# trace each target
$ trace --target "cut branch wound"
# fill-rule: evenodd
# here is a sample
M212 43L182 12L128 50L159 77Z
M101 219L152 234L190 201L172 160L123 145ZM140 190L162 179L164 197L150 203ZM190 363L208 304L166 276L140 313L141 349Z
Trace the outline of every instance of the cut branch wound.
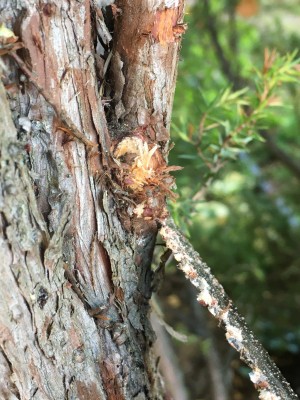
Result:
M200 304L207 307L210 312L222 325L226 331L226 338L228 342L234 349L240 353L240 357L252 370L250 377L256 388L260 393L260 399L265 400L298 399L297 395L294 393L289 384L285 379L266 351L254 336L247 326L244 320L239 314L221 285L213 275L208 267L201 259L199 255L195 252L190 244L179 231L172 220L168 220L164 221L160 232L165 241L168 248L172 250L175 258L179 264L179 268L184 272L186 277L199 291L197 299Z
M171 191L175 184L174 178L168 173L182 168L174 166L168 167L158 145L151 142L140 134L133 134L122 139L116 146L113 153L116 166L113 170L113 175L123 191L125 191L128 198L132 200L130 206L126 205L126 211L131 220L133 220L132 225L134 229L137 222L147 221L148 223L152 221L156 224L156 220L166 218L167 214L165 203L166 196L176 199L176 195Z

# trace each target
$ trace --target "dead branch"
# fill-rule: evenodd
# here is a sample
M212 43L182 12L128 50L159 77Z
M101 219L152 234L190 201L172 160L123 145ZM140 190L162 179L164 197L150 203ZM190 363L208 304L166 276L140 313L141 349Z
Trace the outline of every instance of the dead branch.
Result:
M199 292L197 299L200 304L208 308L210 312L219 322L224 328L226 332L225 336L228 342L235 350L239 352L241 359L253 370L249 375L255 387L259 392L259 398L263 400L283 400L298 399L297 395L294 393L289 384L281 374L278 368L271 359L269 355L248 327L244 319L238 312L221 285L211 272L210 268L202 261L198 253L195 252L191 245L187 240L180 232L171 218L163 223L160 233L165 241L168 248L172 250L175 258L178 262L178 266Z

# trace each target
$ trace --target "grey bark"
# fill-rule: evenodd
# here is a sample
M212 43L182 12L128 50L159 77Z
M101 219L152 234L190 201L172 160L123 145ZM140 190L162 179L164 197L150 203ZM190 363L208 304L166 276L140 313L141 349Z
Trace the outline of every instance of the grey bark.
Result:
M180 232L171 219L164 221L160 233L165 241L168 248L172 250L174 257L178 263L179 268L183 271L186 277L196 288L198 293L197 300L200 305L207 307L209 311L213 316L226 331L226 339L231 346L239 353L240 357L252 370L249 376L255 387L259 392L259 398L262 400L285 400L298 399L298 397L292 389L266 351L255 337L253 333L248 327L243 317L240 315L221 285L211 272L210 268L202 261L198 253L195 252L191 245Z
M12 114L8 108L4 90L1 85L1 142L0 169L1 179L0 204L1 221L0 356L0 394L5 399L159 399L164 396L152 349L154 336L148 317L151 288L150 264L156 235L156 224L140 221L141 230L126 230L120 221L118 197L102 177L107 170L111 141L143 124L123 98L126 92L117 87L118 78L110 82L114 97L112 111L114 125L109 131L98 89L103 81L108 64L102 56L94 52L94 43L106 37L110 40L101 9L87 1L6 1L0 0L1 19L24 42L24 50L17 52L31 74L26 78L26 68L22 71L9 55L5 58L6 69L3 73ZM152 21L145 37L136 29L136 54L142 55L144 66L131 59L130 65L137 65L140 71L138 77L130 70L122 71L122 65L128 65L125 52L118 51L119 25L130 31L127 9L132 2L123 1L114 8L116 29L114 57L109 76L114 76L117 70L124 87L140 79L143 69L151 75L157 65L156 78L147 89L147 103L143 102L143 115L159 115L150 122L154 140L162 140L166 149L180 37L155 37L151 31L162 7L174 17L169 23L171 31L182 18L182 2L144 1L135 9L147 11ZM78 131L98 146L98 151L73 137L71 120ZM146 64L146 51L155 51L157 64ZM170 62L172 73L165 74L164 67ZM125 126L124 115L131 121ZM155 134L159 127L163 135ZM120 68L114 67L116 58ZM160 110L160 97L164 96ZM167 55L168 60L158 61ZM117 113L120 108L125 115ZM134 44L122 41L127 46ZM152 99L155 93L155 107Z

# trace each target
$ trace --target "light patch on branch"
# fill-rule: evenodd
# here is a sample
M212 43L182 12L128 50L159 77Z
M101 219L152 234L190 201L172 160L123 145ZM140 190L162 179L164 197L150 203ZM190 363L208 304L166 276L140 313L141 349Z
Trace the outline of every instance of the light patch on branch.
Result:
M161 0L146 0L148 4L148 9L151 11L158 9L160 7L166 6L165 7L165 8L169 8L178 7L179 5L179 0L165 0L164 5L163 5Z
M147 182L155 180L155 170L158 164L158 153L155 153L159 146L154 144L150 149L148 143L139 138L135 137L127 137L119 143L114 153L117 160L120 160L122 156L128 155L132 155L133 159L131 165L130 177L128 176L125 182L128 187L133 190L141 191L143 187Z
M199 291L197 299L200 304L208 308L212 315L222 324L226 331L225 335L228 342L234 349L240 353L240 358L253 370L250 374L250 378L256 388L260 393L260 399L264 400L295 399L299 399L293 391L288 383L282 375L265 350L254 336L247 326L243 317L241 317L222 287L205 263L201 259L199 254L194 251L191 245L183 236L179 231L171 219L163 221L160 233L165 241L167 248L171 249L175 258L179 263L178 267L184 272L186 277Z
M281 400L282 398L276 395L275 395L269 391L267 390L262 390L260 393L259 398L262 400Z
M127 136L117 143L113 152L115 164L112 169L112 176L115 184L118 189L114 191L116 196L120 195L118 211L124 225L134 229L136 231L137 226L139 230L141 224L150 227L150 225L157 229L157 225L156 221L166 218L167 214L165 201L166 197L177 198L172 190L175 185L175 181L169 172L181 169L181 167L172 166L168 167L158 145L152 142L143 134L145 128L139 127L129 136ZM151 220L153 224L148 225Z

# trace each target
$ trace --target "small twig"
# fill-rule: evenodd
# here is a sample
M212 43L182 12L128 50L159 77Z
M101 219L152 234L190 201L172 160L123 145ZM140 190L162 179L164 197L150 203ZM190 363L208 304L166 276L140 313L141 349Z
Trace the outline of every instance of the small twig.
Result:
M156 356L159 360L159 368L163 376L164 380L166 384L167 391L173 400L188 400L188 396L187 389L183 377L181 365L179 363L175 352L170 340L169 336L160 322L161 322L158 316L155 312L151 312L151 323L154 329L157 339L154 344L154 351Z
M161 272L165 267L168 261L172 254L172 250L171 250L168 248L162 255L160 258L160 262L158 267L157 268L154 272L157 273Z
M300 164L296 159L292 157L284 151L275 143L273 135L271 134L267 131L262 130L258 133L265 139L266 148L267 147L271 154L272 154L294 173L295 176L299 179L300 179Z
M100 86L99 90L99 94L102 98L104 92L105 76L107 72L108 68L109 65L112 57L113 52L111 50L106 60L105 61L103 69L103 80Z
M239 1L240 0L234 0L230 2L229 2L228 6L229 24L229 38L228 42L231 53L234 57L237 54L238 50L238 37L236 15L236 7Z
M201 142L205 127L205 123L207 116L207 112L204 112L200 120L198 132L198 139L196 145L199 146Z
M165 272L165 267L170 259L172 255L172 252L169 248L161 255L159 264L157 268L153 271L152 288L152 292L157 292L160 288L162 281L163 283Z
M63 265L63 267L65 271L65 276L67 280L71 283L73 291L74 291L85 306L88 306L87 301L82 291L78 288L77 283L75 277L68 264L64 262Z
M246 325L244 318L240 316L235 306L232 305L231 301L221 285L213 275L208 267L201 259L184 236L180 233L172 219L163 222L160 233L165 241L168 248L172 250L175 258L179 262L179 267L199 292L197 299L200 304L207 307L210 312L222 325L226 331L226 338L228 342L234 349L240 353L240 358L253 370L250 374L250 379L254 384L256 389L260 392L259 397L263 400L289 400L298 398L275 364L274 364L269 355Z
M39 85L33 74L29 69L21 58L14 52L9 52L10 56L14 59L22 70L28 77L31 83L35 86L38 91L53 108L56 113L61 120L68 128L71 134L86 145L93 148L98 146L97 144L92 142L83 135L72 121L65 110L62 109L62 107L57 105L53 99L49 95L46 90Z
M188 339L187 335L177 331L170 325L165 321L165 317L159 303L159 301L155 295L151 298L151 303L152 315L156 315L155 316L160 325L163 326L170 336L179 341L183 343L187 343Z
M206 28L210 35L212 43L215 49L218 58L223 71L224 75L228 77L230 81L234 83L237 78L232 70L231 64L226 56L220 43L218 37L218 32L215 23L215 21L211 13L210 8L209 0L204 0L204 3L203 3L206 16Z

